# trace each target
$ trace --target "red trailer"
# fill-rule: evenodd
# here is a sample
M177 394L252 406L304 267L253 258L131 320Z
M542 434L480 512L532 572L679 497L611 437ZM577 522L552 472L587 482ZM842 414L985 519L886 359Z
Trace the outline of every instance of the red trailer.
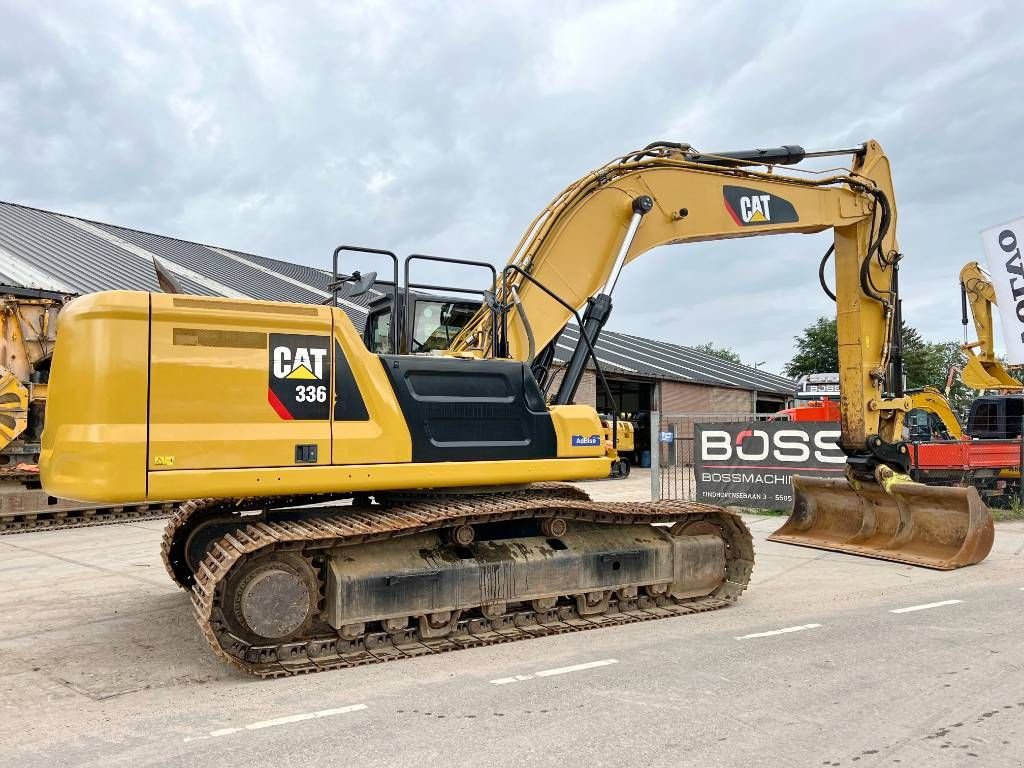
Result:
M921 418L911 418L908 443L911 453L911 476L917 481L931 485L973 485L990 506L1005 506L1019 494L1021 458L1021 412L1024 401L1021 396L981 396L972 405L967 432L959 439L935 439L936 433L943 429L942 422L922 412ZM799 421L839 421L839 405L827 396L799 406L781 411L775 417Z

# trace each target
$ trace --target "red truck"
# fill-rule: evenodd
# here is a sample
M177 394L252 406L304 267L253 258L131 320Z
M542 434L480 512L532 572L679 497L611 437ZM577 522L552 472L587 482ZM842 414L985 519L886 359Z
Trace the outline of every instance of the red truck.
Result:
M960 425L947 425L934 414L921 410L911 411L907 417L907 440L911 453L911 476L920 482L932 485L974 485L989 505L1004 506L1018 496L1020 483L1022 419L1024 415L1024 394L981 396L972 403L966 427L959 439ZM777 417L798 421L840 421L838 402L825 396L777 413Z

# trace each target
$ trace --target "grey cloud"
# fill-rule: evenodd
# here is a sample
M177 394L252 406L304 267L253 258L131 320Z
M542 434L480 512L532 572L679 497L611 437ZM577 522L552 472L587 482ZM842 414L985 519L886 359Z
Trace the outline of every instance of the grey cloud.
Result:
M1018 79L1024 60L1024 13L1016 3L782 4L767 11L747 3L543 3L489 7L476 3L353 3L271 4L141 3L39 4L0 0L0 15L12 31L0 52L0 198L310 264L325 265L332 247L342 241L504 262L530 219L567 182L614 156L658 138L682 139L709 150L792 143L819 148L878 138L892 157L900 205L900 244L908 256L903 284L909 321L932 339L955 338L959 332L955 277L963 260L982 257L977 230L1024 213L1018 180L1024 167L1016 148L1024 115ZM633 263L624 277L611 327L686 344L711 339L778 370L789 356L792 336L831 306L817 287L816 266L827 237L790 236L666 249Z

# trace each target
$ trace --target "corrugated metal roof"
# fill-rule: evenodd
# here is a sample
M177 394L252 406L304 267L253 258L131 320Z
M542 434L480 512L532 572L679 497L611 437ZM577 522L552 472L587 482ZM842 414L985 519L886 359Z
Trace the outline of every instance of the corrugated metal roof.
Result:
M201 295L244 296L259 299L304 303L323 303L331 276L326 270L51 212L0 201L0 281L9 285L76 293L116 289L159 291L152 262L154 255L167 268L184 291ZM596 350L602 365L608 372L783 394L795 392L795 383L789 379L745 366L731 363L688 347L605 330ZM343 303L343 307L359 330L366 323L366 305L381 293L372 291ZM575 326L568 326L556 345L556 360L566 361L579 336Z
M101 228L158 256L162 261L176 264L212 277L229 288L252 298L264 300L307 303L321 303L325 297L305 288L287 282L271 274L256 269L243 260L227 256L209 247L194 243L104 224L96 224Z
M323 270L188 241L0 201L0 278L5 284L76 293L116 289L159 291L152 262L154 255L167 268L184 291L200 295L243 296L257 299L303 303L323 303L331 275ZM358 326L365 322L366 306L379 293L372 291L344 303L344 308Z
M788 395L796 392L796 383L791 379L747 366L726 361L712 355L685 346L604 330L595 349L602 368L609 372L634 375L655 379L664 379ZM567 361L579 338L579 333L576 325L568 325L556 343L555 361L563 363Z
M72 225L57 214L0 202L0 270L14 280L14 284L56 290L68 290L78 293L115 289L159 290L152 264ZM183 289L203 295L212 295L211 291L191 281L185 281ZM34 271L31 280L17 280L20 266Z

